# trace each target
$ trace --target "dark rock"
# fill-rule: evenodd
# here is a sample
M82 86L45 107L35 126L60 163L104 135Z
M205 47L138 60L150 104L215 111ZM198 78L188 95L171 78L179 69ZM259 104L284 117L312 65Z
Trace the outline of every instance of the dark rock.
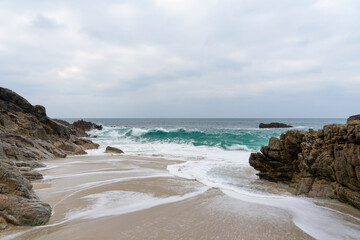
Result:
M1 188L0 197L0 215L7 223L11 223L17 225L30 225L32 226L45 224L49 219L51 215L51 207L47 204L40 201L33 191L31 183L25 178L22 175L17 169L17 168L8 164L3 161L0 161L0 190Z
M51 209L49 205L40 201L32 190L32 186L29 180L37 180L42 178L41 174L33 170L33 168L46 166L39 160L65 157L69 154L86 154L85 149L91 149L98 148L98 144L93 143L89 140L77 138L80 136L86 136L89 127L98 129L103 127L95 124L83 121L83 123L70 126L70 124L62 120L53 120L47 117L45 107L38 105L33 106L27 100L16 93L8 89L0 87L0 230L6 227L8 223L19 225L37 225L44 224L49 220L51 213Z
M70 138L70 133L66 126L57 123L48 118L44 107L39 105L33 106L27 100L16 93L8 89L0 87L0 125L0 133L8 133L21 134L21 135L39 138L43 140L50 140L56 138Z
M66 153L60 149L56 147L50 142L39 139L32 138L19 135L11 134L4 135L0 135L0 158L7 159L11 159L24 162L25 161L32 161L31 164L36 165L33 160L50 159L61 157L66 157ZM36 164L41 166L41 163Z
M93 129L101 130L104 128L100 125L98 125L94 123L85 121L83 120L78 120L71 124L71 126L72 126L76 128L80 129L84 131L89 131Z
M290 130L280 136L280 139L275 138L271 138L268 146L263 146L260 152L251 154L249 161L250 165L260 171L258 174L260 178L276 182L286 183L293 187L296 194L304 194L310 197L325 197L334 198L360 208L360 124L353 123L350 119L351 124L336 124L323 126L325 127L317 131L311 130L308 132L304 131Z
M22 176L31 181L34 180L38 180L43 179L43 175L38 172L29 168L25 169L23 168L19 170L21 171L20 172Z
M106 153L124 153L121 149L115 148L116 147L107 146L105 152Z
M259 128L290 128L293 126L289 125L283 123L273 122L268 124L262 123L259 124Z
M360 114L352 116L350 116L347 120L347 124L358 124L359 126L360 122Z
M85 149L98 149L99 145L100 144L93 143L91 140L85 139L76 138L70 141L74 142L73 143L84 148Z
M51 119L54 121L68 127L70 124L70 123L64 120L58 119Z
M77 145L74 143L66 141L56 141L58 142L54 142L54 146L62 150L66 153L68 154L81 155L87 154L81 146Z

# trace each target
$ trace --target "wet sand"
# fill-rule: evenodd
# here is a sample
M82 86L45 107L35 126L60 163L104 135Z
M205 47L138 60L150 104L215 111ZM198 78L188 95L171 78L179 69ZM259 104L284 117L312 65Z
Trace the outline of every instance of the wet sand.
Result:
M279 208L252 203L231 198L218 189L205 186L197 181L184 179L172 176L166 169L167 165L180 162L157 158L138 157L122 155L107 155L105 156L85 156L47 161L47 168L41 171L46 177L42 180L34 183L34 188L41 199L53 206L53 215L48 225L37 227L12 227L0 233L1 239L115 239L314 239L293 223L291 214Z

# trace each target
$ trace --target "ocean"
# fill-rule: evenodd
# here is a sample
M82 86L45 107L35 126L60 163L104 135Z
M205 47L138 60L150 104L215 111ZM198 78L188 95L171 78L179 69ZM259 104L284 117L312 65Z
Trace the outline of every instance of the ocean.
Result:
M167 118L151 119L114 119L88 118L84 120L93 122L104 126L103 130L92 130L90 134L98 137L90 139L101 145L98 150L88 151L91 155L103 154L106 145L120 148L128 155L156 157L184 161L184 163L171 165L168 166L168 171L174 175L189 179L194 179L207 185L222 187L235 187L239 191L245 191L251 193L268 193L278 191L271 186L265 185L258 178L255 171L248 163L250 153L258 151L262 145L267 145L270 137L278 137L289 129L304 130L322 128L325 124L346 123L346 119L237 119L195 119L181 118L173 119ZM258 129L259 123L269 123L271 122L281 122L293 126L292 128L274 129ZM72 122L79 119L63 119Z
M96 150L88 150L88 155L104 155L105 146L117 147L123 150L125 155L133 157L144 157L174 160L173 164L167 165L167 171L173 176L185 179L195 180L207 187L218 189L228 196L240 200L282 209L291 215L292 222L309 235L317 239L356 239L360 234L359 218L345 212L335 210L326 206L339 204L335 201L307 198L303 196L295 196L291 194L291 190L285 185L259 180L257 173L249 164L249 157L251 153L260 150L261 145L267 145L270 137L278 137L289 129L304 130L321 128L325 125L336 123L342 124L346 123L346 119L113 119L89 118L84 120L93 122L104 126L103 130L93 130L88 133L97 138L89 138L101 146ZM276 122L282 122L293 126L292 128L282 129L259 129L258 126L261 122L265 123ZM63 119L72 122L79 119Z

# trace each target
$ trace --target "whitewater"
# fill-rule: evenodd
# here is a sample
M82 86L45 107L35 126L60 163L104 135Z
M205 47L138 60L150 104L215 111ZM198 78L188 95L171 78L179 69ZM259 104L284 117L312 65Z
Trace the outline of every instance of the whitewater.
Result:
M250 167L248 162L251 152L259 151L261 145L266 145L270 137L278 137L288 129L260 129L256 126L261 122L280 121L295 126L291 129L305 130L322 128L324 124L345 123L345 119L236 119L118 119L87 119L105 126L103 130L94 130L89 133L97 137L93 141L100 144L100 149L88 151L90 155L102 155L105 147L109 145L120 148L128 155L135 156L143 156L163 158L183 161L180 163L168 165L167 169L169 173L180 178L193 179L209 187L218 188L228 196L245 201L281 208L291 214L293 223L310 235L317 239L356 239L360 234L360 218L325 207L326 201L293 196L290 189L281 185L259 180L254 169Z
M91 150L84 156L76 156L44 162L47 166L40 170L44 176L43 180L33 184L37 193L41 198L50 203L53 209L53 215L48 225L32 228L18 228L4 235L2 239L45 239L49 236L53 239L73 238L75 232L79 239L97 239L101 237L108 239L293 239L360 239L360 211L352 207L334 200L324 199L316 199L292 195L292 189L284 185L259 180L257 173L249 164L249 154L260 150L261 145L266 145L271 137L278 137L289 129L258 129L259 122L282 122L295 126L291 129L304 130L322 128L325 124L344 123L346 119L84 119L102 125L104 129L90 131L90 139L100 145L99 149ZM108 145L122 149L125 153L120 155L103 153ZM63 119L72 122L78 119Z

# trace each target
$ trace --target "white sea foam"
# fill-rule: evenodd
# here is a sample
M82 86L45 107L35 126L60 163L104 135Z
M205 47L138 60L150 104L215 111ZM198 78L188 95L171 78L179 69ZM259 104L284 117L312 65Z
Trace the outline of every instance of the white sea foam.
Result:
M225 149L228 150L239 151L237 150L248 151L250 152L251 150L245 145L235 144L231 146L225 146Z
M262 188L256 184L257 178L249 166L240 161L237 164L229 162L216 163L215 161L206 161L190 161L180 164L169 165L168 169L170 173L176 176L188 179L194 179L208 186L220 189L228 196L245 201L284 209L292 215L294 223L305 232L317 239L357 239L360 233L360 222L355 218L359 224L354 224L343 219L349 215L337 212L315 205L311 199L291 196L282 194L271 193L271 189ZM229 168L237 169L235 173L227 172L222 175L218 171L228 171ZM247 161L249 153L242 155ZM231 176L237 174L237 179Z
M246 195L233 190L223 190L224 193L230 196L241 200L284 209L292 215L294 223L301 229L313 237L320 240L353 239L359 239L360 233L360 222L357 224L344 220L344 213L329 211L328 209L315 205L311 200L298 197L283 196L271 197L272 198L257 197Z
M303 230L315 238L320 239L356 239L360 234L360 224L355 224L345 220L345 214L324 208L316 205L311 199L294 197L285 194L281 194L263 184L259 184L258 177L255 175L256 171L250 167L248 161L251 151L243 145L234 145L225 150L218 147L200 146L195 146L189 143L150 142L152 143L137 142L128 138L106 139L94 139L104 146L104 143L120 148L125 151L126 155L155 157L154 155L163 157L170 160L180 160L184 163L169 165L167 168L170 174L180 177L190 179L195 179L207 186L218 188L231 197L242 200L283 209L292 215L294 223ZM262 131L275 131L272 129L253 129L249 128L249 134ZM150 202L155 201L151 196L144 196L150 199ZM90 200L96 203L97 199L95 198ZM303 128L303 126L297 126L295 129ZM123 211L119 206L119 212Z
M65 178L69 178L86 176L93 175L98 175L115 174L134 173L144 173L144 170L140 170L134 169L135 170L130 170L112 171L104 171L98 170L100 171L83 172L77 173L67 174L57 175L51 176L53 175L46 175L44 176L44 180L51 180Z
M144 129L138 128L132 128L130 131L131 135L134 136L138 137L148 132L149 131Z
M200 190L195 192L188 193L181 196L173 196L162 198L154 197L153 195L136 192L126 191L110 191L99 193L89 195L82 198L86 200L91 203L87 207L75 210L70 212L66 214L66 218L70 220L77 219L90 219L99 218L107 216L120 215L124 214L143 210L162 205L181 201L198 196L206 192L209 188L205 187Z

